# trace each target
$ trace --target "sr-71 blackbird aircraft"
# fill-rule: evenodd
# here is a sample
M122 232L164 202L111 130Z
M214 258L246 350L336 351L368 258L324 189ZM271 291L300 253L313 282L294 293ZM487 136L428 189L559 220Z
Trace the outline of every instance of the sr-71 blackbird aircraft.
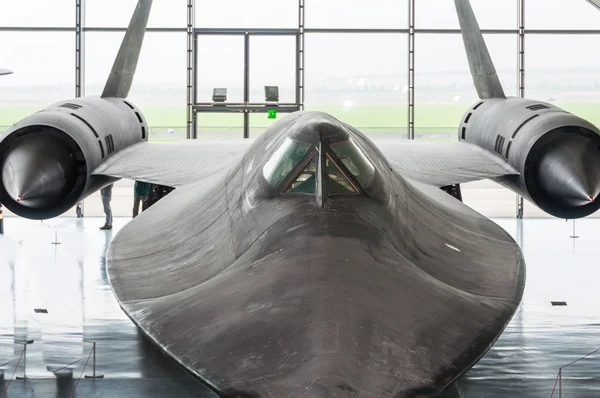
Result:
M471 71L481 100L468 109L459 127L459 143L374 142L356 129L322 112L298 112L282 119L254 141L196 142L156 145L147 143L147 126L140 110L127 100L150 11L152 0L140 0L102 95L60 102L20 121L0 140L0 202L15 213L35 220L58 216L94 191L122 177L176 187L175 191L123 228L110 246L107 265L111 286L124 311L146 335L169 356L224 397L394 397L437 396L478 361L498 338L520 304L525 281L525 264L520 248L504 230L440 188L489 177L560 218L576 218L590 215L600 207L600 131L590 123L551 104L526 99L506 98L468 0L455 0Z

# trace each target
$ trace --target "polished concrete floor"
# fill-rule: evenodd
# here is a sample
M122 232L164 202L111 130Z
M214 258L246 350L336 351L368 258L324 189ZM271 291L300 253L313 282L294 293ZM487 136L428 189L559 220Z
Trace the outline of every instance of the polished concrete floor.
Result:
M105 253L112 237L129 219L115 219L115 230L107 232L97 231L103 220L99 218L61 218L41 223L7 216L5 220L6 236L0 240L0 366L0 375L0 396L8 386L6 397L69 397L88 358L93 342L97 343L97 374L104 374L104 379L82 379L77 386L75 396L84 397L216 397L213 393L168 360L140 335L134 325L121 311L108 285L105 268ZM550 397L559 368L600 348L600 219L581 220L576 223L578 239L572 239L572 223L554 219L496 219L523 247L527 264L527 284L522 305L502 336L482 360L461 379L453 390L446 393L444 397ZM562 397L600 397L600 351L564 369L562 379ZM33 340L27 349L27 381L15 380L8 384L23 348L14 342ZM25 369L22 359L14 376L23 376ZM93 374L92 358L83 374ZM567 306L552 306L551 301L565 301ZM77 361L65 369L58 369Z

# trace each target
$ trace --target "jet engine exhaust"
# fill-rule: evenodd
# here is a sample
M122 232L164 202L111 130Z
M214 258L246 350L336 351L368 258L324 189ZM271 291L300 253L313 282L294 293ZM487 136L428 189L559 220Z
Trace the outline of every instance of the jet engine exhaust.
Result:
M62 209L63 205L73 194L77 184L80 168L77 152L78 148L72 139L60 131L42 126L37 126L33 128L28 128L20 134L16 132L15 137L5 141L0 149L0 175L2 179L0 189L0 199L10 210L19 209L20 214L26 213L36 218L47 218L48 212L52 213L55 208Z
M556 200L568 206L584 206L594 201L600 192L600 151L587 137L577 136L571 136L569 140L550 147L542 157L540 161L540 184L548 194L555 196Z
M597 142L591 136L562 132L558 134L549 133L549 139L545 144L537 161L535 173L540 194L544 209L557 217L568 218L581 217L592 213L600 207L598 198L600 194L600 149Z

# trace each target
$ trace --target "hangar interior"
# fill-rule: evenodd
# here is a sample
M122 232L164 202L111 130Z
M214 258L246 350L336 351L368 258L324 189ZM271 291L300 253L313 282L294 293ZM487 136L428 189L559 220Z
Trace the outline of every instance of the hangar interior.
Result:
M285 114L301 110L324 111L358 128L372 139L458 142L460 123L466 109L479 99L472 81L453 2L437 0L306 1L232 0L155 0L130 100L141 108L148 122L149 140L158 144L189 139L226 141L238 138L255 138ZM133 180L116 181L112 202L115 219L113 231L97 232L103 216L100 193L93 194L63 216L42 223L21 219L4 210L5 237L0 242L0 389L2 397L217 396L212 391L167 359L140 333L113 297L106 273L106 251L113 237L130 221L133 196ZM443 396L450 397L495 397L600 396L600 347L596 252L600 229L596 215L577 221L558 220L497 183L486 180L461 185L463 201L504 228L521 246L528 266L527 285L520 308L498 341L485 356ZM15 72L0 78L0 136L18 120L51 103L69 98L100 94L137 0L35 0L0 3L0 66ZM600 33L600 10L585 0L470 0L507 95L532 98L557 105L600 126L600 53L595 51ZM104 379L86 378L97 373ZM277 86L277 94L266 88Z

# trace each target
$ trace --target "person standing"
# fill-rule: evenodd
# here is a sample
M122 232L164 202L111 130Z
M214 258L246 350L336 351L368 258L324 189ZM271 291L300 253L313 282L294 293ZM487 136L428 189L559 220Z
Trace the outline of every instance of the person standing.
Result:
M150 191L150 184L145 182L135 181L134 188L134 199L133 216L134 219L139 213L140 202L147 202ZM144 205L141 211L145 210Z
M105 187L100 190L103 207L106 217L105 225L99 228L101 230L112 230L112 224L113 220L111 207L110 202L111 202L113 183Z

